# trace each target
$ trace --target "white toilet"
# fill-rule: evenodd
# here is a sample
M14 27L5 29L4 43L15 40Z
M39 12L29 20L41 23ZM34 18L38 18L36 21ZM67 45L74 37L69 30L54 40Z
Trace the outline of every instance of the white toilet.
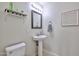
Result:
M24 56L25 54L25 48L26 44L24 43L19 43L14 45L13 45L5 48L6 52L6 55L9 56Z

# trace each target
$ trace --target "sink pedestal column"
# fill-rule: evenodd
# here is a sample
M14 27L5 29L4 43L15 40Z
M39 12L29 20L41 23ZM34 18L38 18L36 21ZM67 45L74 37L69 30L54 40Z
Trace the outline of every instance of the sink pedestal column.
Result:
M37 56L42 56L44 54L42 53L43 51L42 52L43 48L42 41L46 38L48 37L45 35L40 35L38 36L33 36L33 40L36 42L37 50L36 48L37 52L36 50L37 55L36 53Z
M38 45L38 56L42 56L42 47L43 49L42 44L42 40L39 40Z
M42 40L35 41L36 43L36 56L42 56L42 48L43 50L42 44Z

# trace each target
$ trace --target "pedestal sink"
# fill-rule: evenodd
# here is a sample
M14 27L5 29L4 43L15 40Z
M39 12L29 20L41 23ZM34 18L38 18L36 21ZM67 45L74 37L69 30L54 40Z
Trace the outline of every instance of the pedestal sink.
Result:
M36 42L38 49L38 56L42 56L42 41L46 38L48 37L45 35L37 35L39 36L35 35L37 36L33 36L33 40Z

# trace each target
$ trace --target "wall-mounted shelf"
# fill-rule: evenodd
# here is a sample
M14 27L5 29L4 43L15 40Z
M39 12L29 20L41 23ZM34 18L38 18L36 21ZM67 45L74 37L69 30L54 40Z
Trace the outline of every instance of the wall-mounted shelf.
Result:
M15 11L7 9L5 9L5 12L14 14L15 15L23 16L27 16L27 15L20 12Z

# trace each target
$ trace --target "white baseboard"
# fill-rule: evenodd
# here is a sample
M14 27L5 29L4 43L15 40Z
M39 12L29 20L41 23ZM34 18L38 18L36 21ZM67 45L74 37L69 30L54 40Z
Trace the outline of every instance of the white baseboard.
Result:
M45 49L43 49L44 56L59 56L59 55L53 52L51 52Z
M6 56L6 53L2 52L0 52L0 56Z

